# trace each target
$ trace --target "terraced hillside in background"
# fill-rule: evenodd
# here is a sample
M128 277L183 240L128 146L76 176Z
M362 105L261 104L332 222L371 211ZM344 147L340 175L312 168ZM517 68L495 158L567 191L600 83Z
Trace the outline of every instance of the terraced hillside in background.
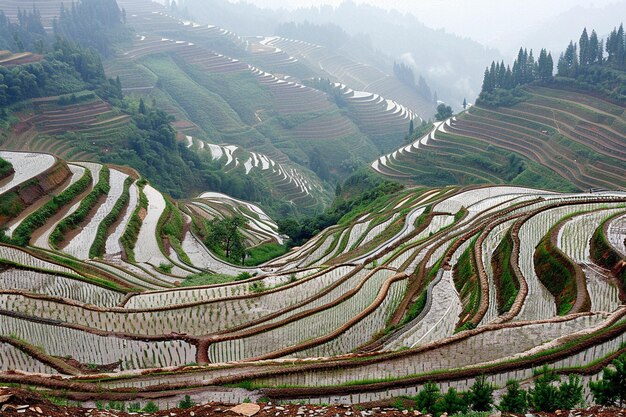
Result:
M426 136L379 159L372 164L373 169L386 176L417 184L428 183L434 177L447 184L509 183L561 190L622 189L626 188L626 108L589 95L558 89L532 86L525 89L527 99L511 107L487 108L476 106L438 126Z
M426 105L417 97L405 92L395 97L385 97L381 92L403 91L398 80L373 67L362 64L366 71L373 73L372 81L384 80L395 88L365 93L370 96L377 94L377 102L362 111L347 111L339 107L326 93L303 85L303 81L319 77L328 78L360 92L367 85L359 83L355 87L349 77L320 71L319 65L293 57L273 44L274 38L242 38L233 33L215 26L175 18L163 7L150 1L120 1L127 12L129 25L136 29L137 37L133 45L107 64L108 76L120 76L126 93L140 95L153 99L181 121L187 121L185 133L202 137L214 143L243 146L247 151L262 152L282 163L287 155L293 162L307 166L316 149L329 155L331 166L340 167L342 162L353 158L364 160L383 149L390 149L402 139L412 118L430 117L434 111L431 105ZM374 130L372 121L377 119L380 131ZM334 156L329 150L334 139Z
M66 104L59 101L59 97L49 97L33 100L33 112L22 116L20 121L2 144L3 149L21 151L28 151L52 153L63 158L86 160L95 159L97 155L107 153L110 148L124 141L128 131L130 117L88 91L75 95L79 102ZM84 100L79 98L82 96L88 97Z
M238 213L250 219L245 234L248 242L280 241L274 222L256 206L210 192L185 202L171 201L130 169L87 163L68 163L46 154L2 152L0 156L12 164L0 183L1 220L7 232L0 251L2 261L0 301L0 383L31 387L47 394L88 402L109 399L170 404L188 394L195 401L237 402L265 397L275 401L309 401L317 403L357 403L415 393L427 381L464 390L483 374L500 389L512 378L531 384L535 369L547 363L561 373L577 373L586 381L596 378L602 367L626 348L626 309L623 304L626 279L626 192L564 194L514 186L401 190L360 207L292 252L252 269L226 264L208 251L198 237L197 221ZM185 287L188 275L219 273L213 285Z
M172 15L167 7L148 0L128 0L117 2L125 11L127 26L134 31L133 39L114 46L112 55L103 59L107 78L120 79L126 102L113 105L86 91L78 91L65 97L43 97L24 104L15 114L19 119L3 140L3 149L52 153L71 160L106 161L110 151L132 147L128 139L134 123L129 110L141 98L149 105L164 110L175 118L172 124L184 144L192 137L190 149L199 153L222 148L222 157L212 152L211 157L223 164L226 170L240 170L260 189L265 189L284 206L294 207L290 212L310 214L327 206L335 186L360 166L401 144L411 120L419 121L432 115L433 107L412 90L405 89L399 80L372 65L360 63L348 53L341 58L322 47L297 41L262 36L245 38L217 26L189 21ZM55 0L39 0L32 3L41 12L45 25L60 12L61 3ZM0 55L0 65L6 57L6 65L17 65L42 59L33 54ZM0 10L5 10L9 18L16 19L19 4L10 0L0 0ZM314 85L320 79L329 79L330 90ZM315 52L307 56L299 47L313 48ZM237 149L238 155L229 160L229 149Z

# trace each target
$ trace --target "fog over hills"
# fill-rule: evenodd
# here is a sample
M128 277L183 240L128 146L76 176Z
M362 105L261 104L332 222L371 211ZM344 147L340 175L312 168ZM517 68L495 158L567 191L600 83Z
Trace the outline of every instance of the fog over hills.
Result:
M556 0L547 2L538 0L525 1L522 6L516 2L504 2L492 0L476 0L472 1L456 0L447 1L435 0L389 0L385 1L365 0L355 0L355 4L369 4L380 8L412 14L428 27L436 29L441 28L448 32L464 37L468 37L489 47L498 48L505 56L516 54L520 45L532 42L531 48L539 48L549 46L558 49L583 27L595 27L601 34L612 29L612 17L626 15L626 0ZM277 9L283 8L293 10L305 7L328 5L338 7L344 0L247 0L247 2L262 7ZM239 1L230 0L235 3Z

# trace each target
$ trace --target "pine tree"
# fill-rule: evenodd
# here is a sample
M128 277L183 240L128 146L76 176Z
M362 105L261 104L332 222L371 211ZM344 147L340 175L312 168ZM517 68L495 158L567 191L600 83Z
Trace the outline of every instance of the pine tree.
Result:
M447 392L441 399L439 406L439 411L448 413L450 415L454 415L458 414L467 413L468 409L467 401L464 397L463 394L459 394L454 388L449 388Z
M490 83L490 73L489 68L486 68L485 72L484 73L484 77L482 87L482 91L485 92L490 92L494 91Z
M412 137L414 133L414 123L413 118L410 122L409 127L409 137Z
M146 113L146 107L143 98L140 98L139 107L139 111L140 113L145 115Z
M416 395L415 400L417 409L424 413L435 413L437 404L441 397L440 389L436 384L432 383L426 383L421 391Z
M463 108L466 109L467 107L467 103L466 98L464 98L463 103Z
M586 29L585 27L579 41L579 61L581 66L589 65L590 59L591 54L590 49L590 40Z
M599 381L590 383L590 388L596 402L602 405L624 407L626 404L626 354L622 354L612 362L614 369L608 368L604 368L602 377Z
M527 392L520 388L520 383L514 380L507 381L507 390L500 403L499 408L502 411L522 414L526 413L528 406Z
M524 83L526 84L530 83L535 80L536 67L535 60L534 58L532 48L529 53L526 55L526 59L525 64L526 65L525 72L525 76Z
M572 409L582 404L584 400L583 389L580 377L576 375L569 375L568 380L561 383L559 387L558 406L561 409Z
M475 383L471 386L468 394L469 398L468 399L472 409L475 411L490 411L493 407L494 399L493 394L494 388L491 384L487 382L485 376L482 376L476 379Z
M589 52L588 50L589 58L589 63L592 64L598 62L598 55L600 46L597 34L593 29L589 40Z

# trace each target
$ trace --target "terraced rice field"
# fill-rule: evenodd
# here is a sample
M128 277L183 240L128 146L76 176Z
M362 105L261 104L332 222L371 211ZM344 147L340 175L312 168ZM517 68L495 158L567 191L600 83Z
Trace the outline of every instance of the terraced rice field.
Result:
M424 163L429 158L435 162L430 165L447 171L450 182L472 183L498 183L512 180L519 183L558 186L577 190L602 189L625 189L626 179L624 144L626 136L626 110L622 107L584 94L540 87L527 87L528 99L511 107L490 109L471 106L468 111L435 127L431 133L413 143L380 158L371 165L373 169L385 175L410 182L425 177ZM502 153L516 155L524 164L516 173L511 161L502 158Z
M383 96L398 103L425 119L432 117L435 106L408 88L397 79L372 66L358 62L350 58L349 54L342 54L335 53L325 47L302 41L275 37L267 40L266 44L277 48L297 60L306 64L323 78L329 78L345 85L352 89L359 91L367 91L374 95Z
M273 185L273 190L287 201L291 201L301 207L314 207L320 200L325 201L325 189L315 174L293 164L281 163L264 154L256 152L247 152L241 147L234 145L218 145L198 140L190 136L185 136L189 147L197 146L198 151L207 151L211 154L211 158L224 164L224 168L229 171L236 170L244 170L246 175L258 173L269 180Z
M406 190L380 199L350 220L325 230L301 247L254 270L227 264L214 257L191 232L185 232L180 248L175 251L165 245L161 229L171 210L180 210L186 224L196 216L217 217L240 213L250 220L245 237L254 242L282 240L272 219L252 204L209 192L177 206L149 185L127 186L128 202L110 228L98 228L105 211L125 193L126 174L110 169L108 191L77 233L65 234L69 242L58 252L36 239L26 248L0 244L0 358L0 383L18 383L79 394L85 398L106 398L103 389L130 401L147 392L158 402L170 398L172 390L192 387L197 397L233 402L265 396L281 401L352 402L413 393L428 380L464 388L482 373L501 387L508 378L531 378L533 369L546 363L584 373L585 367L622 350L626 339L622 244L626 194L622 192L563 194L523 187L503 186ZM208 270L233 275L246 271L255 274L222 284L177 288L188 274ZM556 282L545 282L546 268L533 260L547 256L567 268L567 278ZM104 230L106 252L103 259L89 259L88 247L99 230ZM140 223L132 258L122 236L138 216ZM83 169L97 174L103 172L100 166L83 164ZM29 176L46 169L44 162L32 166ZM17 161L28 155L3 153L5 159ZM107 373L106 377L89 375L88 368ZM598 264L603 259L615 259L615 265ZM166 271L159 267L164 262L173 266ZM148 205L139 205L142 194Z
M235 199L220 193L208 192L200 195L190 204L192 210L201 212L204 217L209 220L238 216L244 217L248 223L244 232L244 236L250 246L255 246L267 242L272 242L283 243L283 238L278 232L278 227L274 221L260 208L254 204L240 200Z

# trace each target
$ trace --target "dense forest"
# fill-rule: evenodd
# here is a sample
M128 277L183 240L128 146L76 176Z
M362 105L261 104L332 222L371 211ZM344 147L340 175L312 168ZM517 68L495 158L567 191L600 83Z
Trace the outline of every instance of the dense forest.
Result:
M542 49L536 61L532 51L521 48L512 68L502 62L498 63L494 62L485 70L482 91L476 103L493 106L502 105L506 106L514 104L523 99L524 92L518 87L536 82L558 84L568 87L599 92L621 104L626 103L626 38L622 24L611 32L606 40L600 39L594 29L590 35L585 27L577 44L572 40L558 59L556 76L554 76L554 61L550 52Z
M96 91L101 98L111 100L122 99L120 80L106 80L99 54L91 49L84 48L79 45L59 37L54 45L42 61L10 68L0 66L0 106L9 106L24 100L37 97L67 94L86 89Z

